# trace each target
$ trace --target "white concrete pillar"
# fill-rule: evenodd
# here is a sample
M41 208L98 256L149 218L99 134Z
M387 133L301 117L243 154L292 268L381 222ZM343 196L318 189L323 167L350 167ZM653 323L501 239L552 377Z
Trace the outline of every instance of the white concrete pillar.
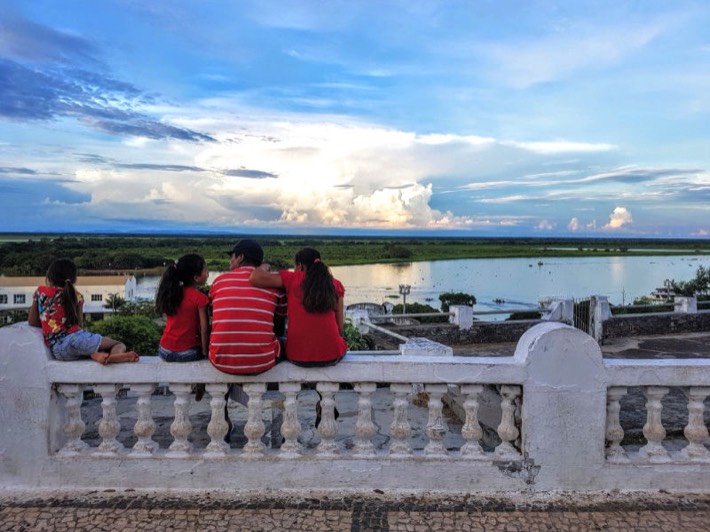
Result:
M693 314L697 313L697 297L686 297L676 296L674 299L674 312L681 313L686 313Z
M543 316L542 319L548 321L556 321L572 325L574 321L574 301L570 299L556 299L548 302L547 307L551 311Z
M612 316L607 296L602 296L597 295L591 296L590 305L590 313L592 321L591 334L600 345L603 337L603 322L611 318Z
M606 385L601 349L588 334L569 326L557 323L541 323L528 330L521 338L513 358L526 364L527 372L522 398L522 453L525 458L518 474L524 475L527 484L535 484L537 489L557 489L561 486L587 486L605 466Z
M462 330L469 330L473 325L473 307L462 305L450 305L450 310L453 314L449 318L449 323L456 324Z

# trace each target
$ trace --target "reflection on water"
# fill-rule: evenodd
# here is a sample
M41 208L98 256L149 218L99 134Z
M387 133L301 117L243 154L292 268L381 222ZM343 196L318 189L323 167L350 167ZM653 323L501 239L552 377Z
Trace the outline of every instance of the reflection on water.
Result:
M656 288L662 286L665 279L688 280L694 277L699 265L710 269L710 256L553 258L540 260L534 259L468 259L392 264L382 264L332 267L332 272L346 287L345 303L371 302L380 303L387 301L397 304L402 301L397 289L400 284L412 285L406 301L430 304L439 308L438 294L449 291L472 293L477 299L476 310L505 309L536 306L540 298L553 297L581 298L596 294L608 296L611 304L629 304L636 298L649 294ZM138 292L141 297L153 299L159 277L146 277L138 280ZM211 272L208 282L212 282L219 272ZM506 303L494 303L499 299Z

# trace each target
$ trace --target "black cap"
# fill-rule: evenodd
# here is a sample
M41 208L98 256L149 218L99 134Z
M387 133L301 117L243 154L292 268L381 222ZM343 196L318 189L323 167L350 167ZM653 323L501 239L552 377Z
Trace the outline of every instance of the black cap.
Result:
M235 256L244 255L244 257L260 264L262 263L264 254L261 246L257 241L250 239L243 239L235 244L232 250L226 252L230 255L234 254Z

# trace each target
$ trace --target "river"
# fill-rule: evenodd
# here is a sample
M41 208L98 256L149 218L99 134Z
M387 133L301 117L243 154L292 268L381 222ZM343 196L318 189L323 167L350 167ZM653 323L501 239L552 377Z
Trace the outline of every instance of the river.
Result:
M438 294L449 291L472 293L477 299L475 310L486 310L537 307L539 299L551 297L582 298L592 295L606 295L612 304L631 304L635 298L649 294L669 278L681 281L694 278L699 266L710 268L710 256L689 255L685 256L633 256L566 258L547 258L539 262L530 258L508 259L463 259L391 264L378 264L332 267L332 272L346 287L345 304L364 302L382 303L388 301L396 304L402 301L398 287L402 284L412 286L406 302L426 303L439 308ZM150 299L154 297L159 278L150 276L138 279L138 296ZM211 272L208 283L212 281L220 272Z

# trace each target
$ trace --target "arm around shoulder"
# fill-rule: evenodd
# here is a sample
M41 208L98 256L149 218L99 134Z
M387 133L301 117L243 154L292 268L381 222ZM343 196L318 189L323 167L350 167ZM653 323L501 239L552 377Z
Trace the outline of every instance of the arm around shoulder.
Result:
M277 272L269 272L259 268L255 268L252 272L249 279L254 286L261 288L284 288L283 281L280 274Z
M41 327L41 322L39 317L38 304L36 299L33 301L29 311L28 317L28 321L29 325L36 327Z

